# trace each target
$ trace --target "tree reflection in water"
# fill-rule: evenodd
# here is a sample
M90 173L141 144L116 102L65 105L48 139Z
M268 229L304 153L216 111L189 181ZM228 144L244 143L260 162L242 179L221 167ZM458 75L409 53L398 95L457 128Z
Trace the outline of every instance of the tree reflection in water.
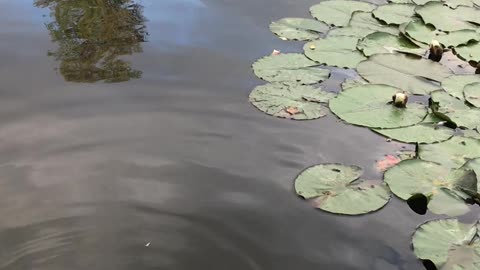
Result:
M131 68L130 63L120 57L142 52L141 42L145 42L148 35L146 31L145 20L143 16L143 7L130 0L35 0L35 6L50 9L52 21L46 25L54 42L59 46L57 50L48 54L54 56L60 63L59 69L65 80L76 82L94 82L103 80L107 82L120 82L141 77L142 72Z

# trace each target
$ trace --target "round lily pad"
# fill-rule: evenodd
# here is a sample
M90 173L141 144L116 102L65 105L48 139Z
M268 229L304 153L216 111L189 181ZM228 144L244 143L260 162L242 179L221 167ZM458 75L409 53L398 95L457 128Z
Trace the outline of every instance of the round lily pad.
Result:
M412 244L415 255L420 259L425 260L429 260L435 265L437 269L451 270L470 269L472 270L477 269L480 264L480 241L478 223L472 224L465 224L461 223L456 219L444 219L429 221L418 227L412 238Z
M334 96L332 93L325 92L312 86L304 85L287 85L279 83L272 83L269 84L258 86L250 93L249 99L252 104L260 110L266 113L277 117L298 120L304 120L320 118L326 115L329 110L325 107L328 102L328 100Z
M441 85L443 89L444 89L451 95L462 100L464 100L463 90L466 85L473 83L480 82L480 76L471 74L473 75L468 74L470 75L453 75L447 78L441 82Z
M448 117L448 120L455 123L457 126L464 127L471 129L477 128L480 124L480 109L475 108L471 108L465 104L462 100L457 99L453 97L446 92L442 90L438 90L431 93L431 100L435 103L434 108L435 113L440 113L444 116Z
M355 28L369 29L373 32L384 32L392 34L399 34L398 27L391 25L386 25L381 23L373 16L372 12L357 11L353 13L352 17L349 23L349 26Z
M471 62L477 63L480 62L480 42L470 42L469 44L461 46L454 48L454 51L457 56L461 59L466 61Z
M451 8L455 9L460 6L464 6L473 7L474 5L475 4L471 1L473 0L443 0L442 2L447 6Z
M378 7L372 12L375 17L376 18L388 24L394 24L398 25L403 23L410 22L415 14L415 5L411 4L390 4L384 5Z
M447 47L453 47L468 43L469 41L476 40L480 40L480 35L474 30L469 29L454 31L448 33L436 30L433 26L429 25L425 25L422 21L413 21L408 23L405 27L405 31L408 37L415 39L415 40L424 44L430 44L432 40L436 40L440 43Z
M460 6L456 9L452 9L444 5L440 2L429 2L422 6L418 6L415 11L423 20L427 24L432 24L436 29L449 32L450 31L455 31L460 30L471 29L475 30L476 26L472 23L480 24L480 10L472 7Z
M424 53L426 49L421 49L419 48L409 40L404 37L390 34L383 32L375 32L368 35L363 39L358 42L357 47L364 55L369 56L376 54L389 53L393 53L397 51L408 52L415 54Z
M396 128L414 125L422 121L425 117L427 113L425 106L412 102L407 104L407 108L398 108L391 104L392 96L401 90L399 89L385 85L375 85L370 84L366 85L349 88L342 92L335 98L330 101L330 108L332 112L345 121L351 124L376 128Z
M413 4L413 1L411 0L390 0L387 2L398 4Z
M424 5L429 2L440 2L440 0L412 0L414 4L421 6Z
M301 18L284 18L278 21L270 23L270 30L282 39L291 40L311 40L319 38L321 33L325 33L329 30L329 26L322 22L316 20Z
M468 160L480 157L480 140L475 138L461 137L454 136L454 137L447 141L439 143L419 145L418 152L420 159L441 164L446 168L458 168L465 164Z
M280 82L306 84L315 84L328 79L330 73L329 70L318 68L318 64L305 57L303 54L289 53L291 54L283 54L268 56L257 60L253 65L253 70L257 77L269 82Z
M464 94L465 98L469 103L478 108L480 107L480 83L474 83L466 86L465 86L464 90ZM478 119L478 123L480 124L480 119Z
M357 51L356 47L358 39L354 37L344 36L345 37L340 36L338 37L327 37L327 38L314 41L305 44L304 49L305 55L309 58L319 63L337 67L348 68L355 68L358 63L366 59L366 58L361 52Z
M430 113L425 120L418 124L413 126L393 129L374 129L372 130L386 137L393 139L397 141L408 143L413 143L428 144L445 141L451 138L454 134L454 130L443 126L439 126L440 119L435 119L437 118Z
M440 82L451 75L452 73L448 68L437 63L426 59L420 59L401 54L379 54L371 56L369 59L358 64L357 68L358 74L371 83L378 84L384 84L400 88L411 93L421 95L428 94L432 91L439 89L440 86L428 80Z
M388 203L390 196L387 186L383 183L376 181L368 181L359 179L363 171L359 167L334 164L321 164L309 168L302 172L295 180L295 189L297 194L306 199L311 199L312 205L317 208L333 213L349 215L359 215L378 210Z
M311 7L310 11L313 17L320 21L324 22L330 25L339 26L346 26L350 19L353 12L358 11L372 11L375 7L375 5L368 3L356 1L344 1L337 0L333 1L324 1L318 4Z
M408 200L413 196L421 194L428 198L427 205L428 209L437 214L444 214L452 216L465 214L469 209L465 202L464 198L469 196L464 192L467 191L476 194L477 188L476 175L470 170L457 170L453 171L441 165L431 162L415 159L411 159L402 161L398 164L387 171L384 176L387 183L395 195L404 200Z

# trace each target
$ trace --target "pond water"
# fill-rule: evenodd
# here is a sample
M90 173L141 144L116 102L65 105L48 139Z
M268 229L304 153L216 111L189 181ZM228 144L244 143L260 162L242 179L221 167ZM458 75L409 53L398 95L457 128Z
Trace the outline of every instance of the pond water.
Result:
M433 216L418 216L395 197L382 211L359 217L336 216L315 210L293 194L293 179L304 167L323 162L354 164L363 167L368 178L381 178L374 161L401 149L403 145L390 142L366 129L344 124L331 115L315 121L298 122L273 118L258 111L248 103L248 92L263 82L255 78L250 67L254 61L276 49L285 52L300 52L303 44L282 41L269 32L268 23L283 17L308 17L308 8L318 0L146 0L138 1L76 0L3 0L0 15L0 227L0 269L117 269L277 269L354 269L358 270L423 269L410 250L410 237L417 225ZM350 70L333 69L333 77L323 84L326 90L337 91L343 78L354 75Z

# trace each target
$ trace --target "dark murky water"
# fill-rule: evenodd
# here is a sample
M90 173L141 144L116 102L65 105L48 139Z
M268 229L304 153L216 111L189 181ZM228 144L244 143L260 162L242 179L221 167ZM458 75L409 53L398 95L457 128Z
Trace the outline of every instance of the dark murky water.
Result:
M369 178L380 177L374 168L375 160L400 148L367 130L339 123L333 116L311 122L296 122L272 118L259 112L247 103L247 96L253 87L262 83L251 74L251 62L277 48L285 52L301 51L301 44L282 41L268 32L269 21L287 16L308 16L308 8L318 0L167 0L119 1L3 0L0 15L0 220L0 269L103 269L240 269L325 269L358 270L423 269L410 252L410 236L416 226L427 218L415 214L395 198L382 211L366 216L352 218L332 215L313 210L292 192L293 179L304 167L323 162L338 162L363 166ZM339 80L332 79L324 84L329 90L338 90ZM334 70L334 77L351 73L341 70Z

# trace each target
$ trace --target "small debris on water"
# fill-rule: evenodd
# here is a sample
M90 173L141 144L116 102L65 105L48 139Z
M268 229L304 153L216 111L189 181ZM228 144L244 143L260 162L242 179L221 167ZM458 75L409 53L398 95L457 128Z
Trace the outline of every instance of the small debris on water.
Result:
M151 243L152 242L149 242L145 244L145 247L149 247Z
M274 49L272 53L271 52L272 57L273 55L277 55L281 54L281 51L277 50Z

